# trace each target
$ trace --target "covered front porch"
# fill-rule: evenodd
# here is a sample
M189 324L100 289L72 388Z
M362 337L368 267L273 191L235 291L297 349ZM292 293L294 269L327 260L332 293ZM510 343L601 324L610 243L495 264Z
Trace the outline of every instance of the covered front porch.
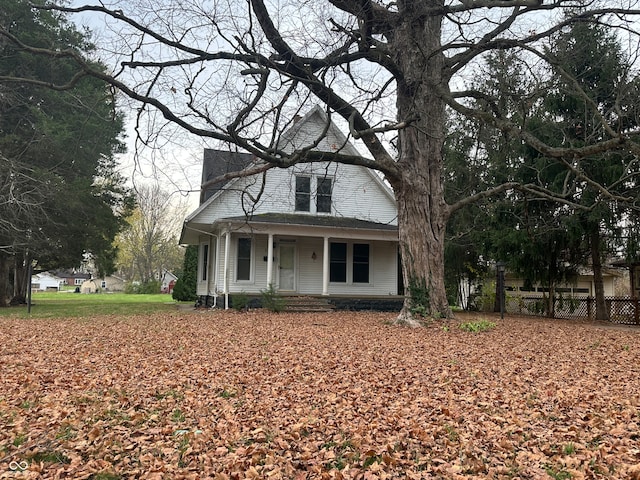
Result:
M197 233L200 246L197 293L203 305L230 306L230 296L241 293L257 297L271 285L281 296L308 296L366 298L395 296L400 293L397 227L355 219L304 215L263 214L249 218L245 217L225 218L211 225L187 226Z

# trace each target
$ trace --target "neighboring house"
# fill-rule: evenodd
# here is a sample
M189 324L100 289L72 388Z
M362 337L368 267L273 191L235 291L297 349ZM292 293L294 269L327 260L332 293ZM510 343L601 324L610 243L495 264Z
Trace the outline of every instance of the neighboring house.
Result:
M161 281L161 292L171 294L178 278L177 276L167 270L164 270Z
M595 286L593 273L589 270L583 269L573 281L565 284L555 286L555 291L556 295L561 294L566 297L591 297L595 296ZM529 287L525 287L522 279L511 276L507 273L505 277L505 289L508 295L515 295L533 297L549 295L549 288L538 285ZM616 279L620 276L616 272L610 271L603 271L604 296L615 296L615 285Z
M507 312L514 305L518 305L519 299L525 298L532 299L548 298L551 288L538 284L526 287L524 280L513 274L505 272L505 289ZM595 285L593 273L590 269L583 269L573 281L553 286L556 298L575 299L595 297ZM492 277L485 279L482 291L478 290L474 284L469 289L468 285L461 286L460 291L469 296L462 299L463 303L473 299L475 303L475 307L481 310L494 310L494 295L496 287L496 279ZM611 269L603 269L604 296L609 297L615 296L616 284L621 274Z
M101 290L100 285L101 281L97 279L90 279L83 282L80 287L80 293L86 294L93 293L99 293Z
M100 280L100 288L105 291L110 292L120 292L124 291L125 287L125 281L121 277L115 276L106 276Z
M50 291L54 290L58 291L63 283L62 279L48 272L44 272L33 275L31 281L31 287L33 291Z
M64 285L69 285L79 287L87 280L91 279L91 275L88 273L84 273L78 272L71 270L59 270L51 272L51 273L58 277L62 279Z
M272 284L281 294L367 297L399 294L397 210L393 193L377 173L364 167L325 162L299 164L287 169L274 168L263 174L222 182L203 190L199 207L185 219L180 244L199 245L199 261L197 283L197 294L210 305L222 294L227 307L229 294L237 293L258 294ZM317 106L284 133L278 147L288 152L313 144L327 127L329 117ZM259 161L249 154L205 149L202 183L227 172L259 165ZM324 138L318 142L317 150L358 156L358 152L332 122Z

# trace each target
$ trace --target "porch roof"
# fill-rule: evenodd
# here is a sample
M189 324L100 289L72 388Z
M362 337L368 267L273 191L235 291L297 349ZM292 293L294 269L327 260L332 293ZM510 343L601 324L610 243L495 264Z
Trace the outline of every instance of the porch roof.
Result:
M291 225L323 227L351 229L360 229L381 231L398 231L397 225L386 224L353 218L324 215L292 214L278 213L265 213L252 216L248 218L244 216L230 217L219 220L222 222L226 221L248 223L258 223L282 225Z
M233 225L235 231L242 231L246 230L254 232L261 231L265 233L270 232L286 235L321 236L328 234L332 237L341 238L359 238L363 239L397 241L398 237L398 227L394 225L347 217L340 217L325 215L291 214L284 213L266 213L249 216L237 216L221 218L212 224L195 224L191 222L185 222L180 240L180 244L198 244L198 234L205 234L210 235L224 224Z

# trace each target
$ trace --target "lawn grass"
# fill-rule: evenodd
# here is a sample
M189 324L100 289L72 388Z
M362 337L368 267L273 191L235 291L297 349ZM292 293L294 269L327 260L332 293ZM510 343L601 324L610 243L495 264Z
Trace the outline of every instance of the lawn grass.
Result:
M169 294L127 294L121 293L81 294L64 292L45 292L33 294L31 312L27 313L27 306L22 306L0 309L0 317L9 318L48 318L89 317L99 315L117 315L124 316L153 313L165 311L174 311L177 304Z

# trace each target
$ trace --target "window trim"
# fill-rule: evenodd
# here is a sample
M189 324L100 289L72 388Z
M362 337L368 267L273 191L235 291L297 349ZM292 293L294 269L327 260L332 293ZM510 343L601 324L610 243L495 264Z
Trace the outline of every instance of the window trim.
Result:
M317 214L331 214L333 205L333 197L334 177L326 175L324 176L316 176L316 185L315 193L316 191L315 205ZM328 210L320 211L319 207L321 198L328 198ZM320 194L320 185L324 183L324 181L329 181L329 192Z
M330 284L336 284L343 285L349 283L349 267L349 246L348 242L341 242L336 241L330 242L329 249L329 280ZM344 245L344 263L341 259L339 261L334 260L333 251L333 245ZM333 274L334 272L333 267L338 264L344 266L344 281L338 280L332 280ZM342 271L338 272L342 274Z
M294 211L299 212L306 212L311 213L311 209L312 201L311 203L312 191L312 177L309 175L295 175L294 179ZM308 191L299 190L298 180L306 179L308 182ZM299 202L299 195L301 200L304 200L305 202L306 209L298 208ZM304 198L302 197L304 194Z
M200 245L200 253L198 265L198 283L208 282L209 272L209 267L210 249L209 242L201 242Z
M241 236L236 239L235 246L236 251L235 254L235 281L239 283L249 283L253 282L254 276L254 254L255 242L253 238L249 236ZM248 274L249 278L245 279L239 278L239 269L241 257L240 256L240 242L243 240L248 240L250 243L249 255L248 258L242 258L249 261L248 270Z
M371 244L367 242L354 242L351 244L352 254L351 262L352 276L352 283L359 285L371 285ZM367 281L356 281L355 278L356 263L355 256L355 245L363 245L367 247L367 259L366 263L367 269ZM365 265L365 262L358 262L357 265Z
M368 241L337 241L330 241L329 252L329 284L339 286L349 285L352 286L373 286L372 277L372 243ZM368 268L366 282L354 281L354 245L368 245L368 251L367 264ZM331 250L331 246L335 244L342 244L346 245L346 257L345 264L346 266L345 281L332 280L332 265L337 262L333 261Z

